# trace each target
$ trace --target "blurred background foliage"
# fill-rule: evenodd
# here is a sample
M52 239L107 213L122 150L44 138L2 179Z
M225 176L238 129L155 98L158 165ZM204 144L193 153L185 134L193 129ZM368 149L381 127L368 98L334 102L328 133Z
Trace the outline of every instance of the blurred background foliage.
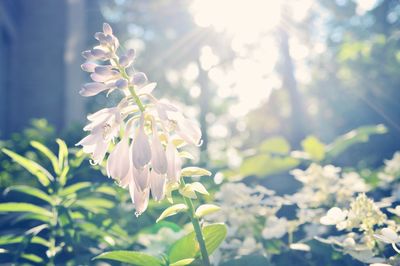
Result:
M202 127L203 143L198 153L199 164L212 169L215 176L207 181L209 191L217 191L222 182L242 181L250 186L263 185L282 194L294 192L300 185L288 172L295 168L305 169L311 162L334 165L359 171L370 184L376 182L376 169L400 147L400 109L398 105L400 98L400 3L396 0L303 0L277 1L179 0L113 0L91 1L83 1L83 15L87 15L88 35L100 29L103 19L112 24L124 47L136 49L139 55L136 66L158 84L157 96L165 96L185 103L188 116L197 117ZM13 213L14 205L0 211L8 213L0 216L0 257L2 262L67 265L88 265L91 258L104 251L114 249L146 249L163 253L184 231L185 220L178 214L169 222L152 225L165 205L153 203L147 212L136 220L127 193L100 174L74 145L83 135L81 128L86 112L93 112L106 103L104 96L96 96L95 100L83 103L86 111L78 112L76 120L61 123L54 119L54 114L65 114L67 107L78 110L78 100L55 110L40 95L38 104L28 99L22 105L21 117L33 119L29 125L24 119L18 126L18 114L1 124L0 146L41 164L54 178L48 185L33 177L39 174L9 159L21 158L9 152L0 153L0 202L14 204L33 204L41 209L26 205L26 212ZM17 103L27 98L7 92L11 78L18 74L15 68L9 69L6 61L0 67L6 75L0 76L1 93ZM0 7L12 20L19 21L28 0L10 1L2 0ZM171 242L150 248L140 235L149 234L156 240L157 232L168 236ZM238 264L230 262L226 265L265 265L265 258L244 256ZM2 38L1 55L6 54L7 34L7 21L4 15L0 21ZM41 0L43 13L61 9L75 1L59 1L59 5L46 5L47 1ZM327 251L316 246L315 256L303 265L317 265ZM299 254L288 257L283 254L273 262L288 266ZM56 138L63 139L69 148L68 159L65 150L59 154ZM35 88L38 95L54 88L54 84L44 83ZM57 157L49 158L48 153L33 143L42 143ZM45 111L38 116L28 108L35 109L40 104ZM58 95L77 94L79 87L72 91L67 88ZM6 108L1 108L1 117L12 117ZM93 40L83 41L82 50L90 47ZM34 78L44 79L44 73L31 72ZM51 70L56 72L68 64L64 62ZM83 77L73 76L79 83L85 82ZM329 252L330 256L341 259L340 254ZM45 51L38 50L39 56L48 57ZM82 59L72 66L77 70ZM68 29L70 22L65 24L63 30ZM276 249L271 241L269 249ZM77 56L81 50L72 50ZM59 163L60 169L53 168Z

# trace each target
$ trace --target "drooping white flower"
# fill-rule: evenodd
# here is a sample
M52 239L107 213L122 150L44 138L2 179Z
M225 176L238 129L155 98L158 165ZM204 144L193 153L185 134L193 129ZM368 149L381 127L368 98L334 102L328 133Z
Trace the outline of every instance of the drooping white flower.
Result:
M131 168L133 179L136 185L138 190L143 191L149 188L150 177L149 174L150 172L148 164L143 167L144 168L138 169L134 167Z
M182 161L175 146L172 141L169 141L167 145L166 149L167 167L168 165L167 173L167 177L169 181L174 182L178 182L179 180L182 165Z
M132 203L134 203L136 211L134 215L138 216L144 212L147 209L148 205L150 189L148 188L144 189L143 191L139 190L134 182L129 183L129 190L132 201Z
M107 161L107 172L108 176L113 178L119 180L127 176L128 172L130 169L130 162L128 158L129 158L129 141L127 137L124 137L115 147L113 151L110 154Z
M165 196L165 192L166 178L165 174L160 174L155 171L154 172L154 168L150 173L150 183L151 193L153 197L156 201L161 201Z
M83 146L84 152L92 155L92 159L95 164L100 163L103 159L108 148L110 141L115 137L118 132L121 123L121 119L120 114L118 108L105 108L87 117L91 122L83 129L91 133L79 142L75 145L79 145Z
M160 174L167 174L167 168L168 170L166 153L162 144L159 138L155 125L153 125L153 130L151 148L151 155L152 155L151 159L151 163L154 171ZM155 124L155 122L152 123Z
M144 130L144 119L143 114L140 120L140 124L135 138L133 142L132 149L132 162L136 169L140 169L150 162L152 154L151 153L151 149L149 141L147 136Z

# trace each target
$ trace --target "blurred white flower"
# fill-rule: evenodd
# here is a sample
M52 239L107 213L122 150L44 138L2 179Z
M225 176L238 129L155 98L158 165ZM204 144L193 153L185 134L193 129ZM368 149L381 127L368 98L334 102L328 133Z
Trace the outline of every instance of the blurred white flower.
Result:
M280 238L286 234L287 232L288 225L288 221L284 218L278 218L275 216L268 217L268 218L264 228L262 232L262 237L265 239Z
M393 229L389 228L383 228L380 232L380 234L374 234L374 237L379 240L385 243L389 244L396 243L400 242L400 238L396 232Z
M337 225L341 223L346 220L346 219L348 212L349 211L345 210L344 211L337 207L332 207L334 208L329 209L326 215L322 217L321 218L320 220L321 224L328 225Z

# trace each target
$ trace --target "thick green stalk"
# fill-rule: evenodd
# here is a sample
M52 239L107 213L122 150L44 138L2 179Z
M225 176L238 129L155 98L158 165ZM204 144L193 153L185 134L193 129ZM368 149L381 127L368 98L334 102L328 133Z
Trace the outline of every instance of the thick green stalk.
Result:
M189 216L193 225L197 240L199 244L202 259L205 266L210 266L211 264L210 262L208 253L203 235L198 217L196 217L193 203L191 199L183 196L183 198L188 208L189 212ZM183 178L182 180L182 184L184 184Z

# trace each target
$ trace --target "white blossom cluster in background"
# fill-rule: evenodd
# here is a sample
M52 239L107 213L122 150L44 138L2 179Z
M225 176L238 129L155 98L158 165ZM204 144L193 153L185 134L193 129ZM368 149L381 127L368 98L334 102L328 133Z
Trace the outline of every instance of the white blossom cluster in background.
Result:
M324 206L329 206L333 204L339 204L339 205L348 203L353 195L362 192L367 192L370 188L359 174L355 172L341 173L341 168L330 165L322 166L312 163L305 171L298 169L294 170L291 172L294 177L303 184L302 189L293 195L289 195L286 197L289 201L297 204L301 208L306 208Z
M333 246L337 250L349 255L362 262L377 265L391 265L393 259L383 257L382 251L385 243L391 244L397 252L396 243L400 242L400 237L396 234L400 229L400 224L395 223L400 220L400 206L392 206L392 202L400 198L394 196L375 202L365 194L373 190L373 186L366 183L364 179L356 171L347 172L338 167L331 165L323 166L313 163L305 170L296 169L291 172L295 179L302 183L302 187L294 194L279 196L272 191L260 186L253 187L240 182L234 183L228 182L221 185L220 190L216 194L216 200L221 207L221 211L216 215L209 217L209 220L227 223L229 229L227 238L214 258L216 265L219 260L253 254L260 254L269 257L273 256L275 251L269 252L268 241L280 241L282 249L292 250L311 251L307 241L314 239ZM380 187L396 188L393 183L400 175L400 153L396 153L391 160L386 160L382 171L376 173L378 177L384 174L392 175L391 182L379 183ZM292 219L276 214L286 205L296 206L296 217ZM335 226L335 236L329 236L332 231L332 226ZM393 214L393 217L388 217L385 213ZM385 212L381 208L386 208Z
M89 73L93 81L82 86L80 94L86 97L92 96L102 93L117 93L121 96L121 100L116 106L102 109L93 114L88 115L89 123L83 128L90 133L77 144L83 146L83 151L91 155L93 164L101 164L108 153L106 166L108 175L114 179L123 187L128 188L136 209L136 215L139 215L147 209L150 191L154 199L158 201L163 199L168 188L179 182L182 160L178 148L187 144L198 145L201 137L201 132L196 122L185 117L176 106L165 100L159 100L153 96L152 92L156 86L155 82L147 84L147 78L144 73L135 71L132 66L135 60L135 51L131 49L124 51L120 48L118 39L113 35L113 31L109 24L104 23L102 32L95 33L95 37L100 43L91 50L85 51L81 54L88 60L81 66L83 70Z

